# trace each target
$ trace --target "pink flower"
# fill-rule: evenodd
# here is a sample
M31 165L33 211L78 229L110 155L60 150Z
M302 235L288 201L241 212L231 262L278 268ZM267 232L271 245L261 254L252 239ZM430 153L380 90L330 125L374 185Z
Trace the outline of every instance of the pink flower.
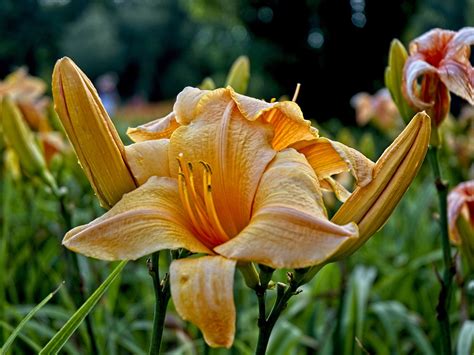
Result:
M449 92L452 92L468 101L472 105L474 105L474 70L469 60L470 56L470 47L474 42L474 28L466 27L457 32L438 29L434 29L417 38L410 43L409 49L410 55L404 66L403 91L407 99L416 109L429 111L428 112L437 127L449 112L450 102ZM421 77L421 86L418 82Z

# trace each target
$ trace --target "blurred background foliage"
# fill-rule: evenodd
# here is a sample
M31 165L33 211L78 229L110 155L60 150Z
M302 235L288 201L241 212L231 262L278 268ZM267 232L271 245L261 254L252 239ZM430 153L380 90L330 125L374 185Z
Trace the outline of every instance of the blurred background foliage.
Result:
M70 56L93 79L107 71L118 74L118 91L124 102L133 98L156 101L172 98L186 85L199 85L202 78L211 75L222 85L227 68L240 53L248 55L252 64L252 82L248 94L267 99L285 94L290 95L297 82L303 83L299 102L305 109L306 116L322 121L335 117L347 123L352 123L354 115L349 103L350 98L359 91L374 92L383 86L383 75L389 44L395 36L406 42L432 27L457 29L474 23L474 0L298 0L292 1L270 0L265 1L247 0L95 0L2 0L0 6L0 78L18 66L27 65L31 73L49 81L54 62L61 56Z

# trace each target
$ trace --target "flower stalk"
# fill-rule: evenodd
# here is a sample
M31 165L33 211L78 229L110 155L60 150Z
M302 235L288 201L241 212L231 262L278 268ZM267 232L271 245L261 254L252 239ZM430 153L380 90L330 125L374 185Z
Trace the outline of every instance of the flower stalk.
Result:
M270 337L272 331L283 310L287 307L288 302L292 296L299 294L301 292L297 289L303 284L302 279L296 278L293 273L288 273L288 285L281 283L277 283L276 287L277 291L277 297L272 309L267 318L266 313L266 309L265 298L269 280L264 274L268 274L267 270L263 269L263 276L261 271L260 276L261 280L268 281L266 285L262 283L256 291L259 307L259 316L258 321L259 333L257 345L255 353L257 355L265 355Z
M161 345L162 336L163 332L167 306L171 295L170 291L169 274L165 274L162 280L160 280L159 269L159 252L155 252L147 262L150 276L152 277L154 287L155 299L155 303L153 323L152 337L149 352L150 355L155 354L159 354Z
M455 265L451 253L451 248L449 240L447 217L447 202L448 184L442 178L439 161L439 146L430 146L428 154L433 174L439 201L439 206L441 237L443 255L444 269L443 275L440 279L441 287L437 308L437 317L440 328L442 347L442 353L447 355L452 354L452 348L451 331L449 315L449 308L451 300L453 280L455 273Z

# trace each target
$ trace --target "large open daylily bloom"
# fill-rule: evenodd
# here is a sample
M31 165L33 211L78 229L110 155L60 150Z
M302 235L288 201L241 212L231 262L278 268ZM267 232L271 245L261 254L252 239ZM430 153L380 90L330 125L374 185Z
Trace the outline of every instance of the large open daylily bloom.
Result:
M171 295L179 315L200 327L209 345L230 347L234 339L236 314L233 298L233 279L237 261L261 263L276 268L300 268L323 264L353 252L384 223L412 180L425 155L430 131L429 118L423 114L418 115L375 165L358 152L337 142L318 137L318 133L303 116L297 104L291 101L270 103L237 94L231 87L209 91L188 87L179 93L172 114L128 132L136 143L119 150L105 150L102 156L103 169L114 167L108 164L110 156L125 160L138 187L122 186L123 196L107 213L88 224L74 228L66 234L63 244L71 250L93 257L106 260L135 259L162 249L184 248L202 256L172 261L170 268ZM82 75L74 75L78 70L69 59L62 59L55 67L54 80L59 84L53 86L55 102L68 134L76 134L73 143L81 161L88 154L100 154L101 140L93 147L75 147L81 142L70 116L76 109L71 98L93 93ZM335 223L328 220L320 188L332 189L337 195L346 197L349 193L333 179L333 175L349 170L354 176L358 187L345 204ZM76 104L100 105L99 101L85 100ZM96 176L98 167L90 165L91 175ZM85 121L94 119L94 115L82 117Z
M474 180L470 180L462 183L456 186L448 195L448 218L450 239L452 243L460 247L468 262L474 270Z
M427 110L437 127L448 113L450 106L450 91L463 98L474 106L474 70L470 62L470 47L474 42L474 28L468 27L462 29L457 32L438 29L434 29L417 38L410 43L409 50L410 54L404 68L403 90L407 100L420 110ZM417 80L422 76L420 88Z

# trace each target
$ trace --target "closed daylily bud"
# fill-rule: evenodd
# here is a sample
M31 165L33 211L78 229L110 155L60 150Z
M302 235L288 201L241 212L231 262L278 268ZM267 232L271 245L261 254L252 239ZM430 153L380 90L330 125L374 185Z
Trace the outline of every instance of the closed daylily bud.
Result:
M389 56L389 62L385 72L385 85L388 89L401 115L405 122L409 122L414 115L414 111L407 102L402 93L403 69L406 61L408 57L408 53L402 43L395 38L390 45Z
M421 166L427 151L430 135L430 118L426 113L422 112L416 115L405 129L385 151L374 166L373 178L371 182L365 186L357 188L332 218L332 222L339 224L354 222L359 225L359 238L356 239L337 255L337 259L351 254L370 238L375 232L383 226L416 175Z
M56 63L53 74L53 93L55 108L79 159L80 163L96 193L102 206L106 208L110 208L121 199L122 195L136 188L136 183L127 163L125 156L124 146L113 124L100 100L96 90L88 78L74 63L71 59L65 57Z
M199 86L200 89L205 90L214 90L216 87L215 83L212 78L208 77L206 77Z
M11 149L6 149L4 153L4 159L5 169L15 181L20 179L21 175L20 163L17 154Z
M228 74L226 81L226 86L231 86L236 92L241 94L245 94L247 90L250 77L250 64L249 60L247 56L241 56L236 59L231 68Z
M2 110L3 132L9 146L11 146L16 153L24 170L31 176L38 176L49 186L55 190L56 186L55 180L48 170L46 164L45 160L35 140L34 136L22 116L18 108L13 102L10 97L6 96L2 101L1 112Z

